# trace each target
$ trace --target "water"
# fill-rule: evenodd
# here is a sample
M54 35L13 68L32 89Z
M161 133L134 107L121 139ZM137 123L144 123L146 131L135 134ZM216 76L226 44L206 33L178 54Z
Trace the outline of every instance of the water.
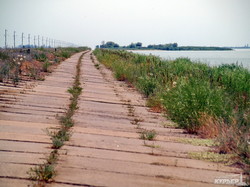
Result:
M161 58L169 60L173 60L177 58L184 57L191 59L192 61L205 63L210 65L213 66L217 66L223 64L229 64L236 63L241 64L246 68L250 70L250 49L234 49L236 50L228 51L172 51L152 50L135 50L131 52L148 55L150 54L161 57Z

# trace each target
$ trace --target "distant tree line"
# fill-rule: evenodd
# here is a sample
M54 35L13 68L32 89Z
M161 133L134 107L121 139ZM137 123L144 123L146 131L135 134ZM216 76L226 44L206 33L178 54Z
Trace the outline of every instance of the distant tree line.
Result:
M178 44L176 43L163 44L153 45L149 45L145 47L143 47L141 42L133 43L132 43L127 46L121 46L118 44L114 42L110 41L106 42L102 42L102 44L101 45L97 45L96 48L100 48L115 49L135 50L232 50L231 48L225 47L214 47L196 46L178 46Z

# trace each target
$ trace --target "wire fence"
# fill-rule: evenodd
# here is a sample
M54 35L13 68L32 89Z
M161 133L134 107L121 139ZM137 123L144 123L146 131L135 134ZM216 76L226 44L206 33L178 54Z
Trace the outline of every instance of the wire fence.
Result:
M4 49L13 48L41 48L39 47L48 48L67 47L79 47L76 44L55 39L40 35L33 35L29 33L19 32L6 30L0 30L0 48L6 48Z

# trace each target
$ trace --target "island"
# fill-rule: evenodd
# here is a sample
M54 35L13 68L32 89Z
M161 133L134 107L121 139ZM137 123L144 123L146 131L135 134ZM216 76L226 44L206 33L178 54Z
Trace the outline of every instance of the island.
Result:
M102 42L102 44L101 45L97 45L96 48L116 49L131 50L172 50L176 51L183 50L221 50L233 50L232 48L226 47L207 46L178 46L178 44L176 43L160 44L154 45L156 44L146 46L142 46L142 42L132 43L127 46L121 46L118 44L114 42L110 41L107 42Z

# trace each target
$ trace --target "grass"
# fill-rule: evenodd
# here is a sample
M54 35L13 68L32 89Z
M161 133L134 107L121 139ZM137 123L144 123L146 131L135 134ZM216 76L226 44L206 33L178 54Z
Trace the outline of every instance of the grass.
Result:
M44 183L44 182L48 183L46 182L51 182L53 178L54 178L56 174L54 166L54 164L53 164L46 163L42 164L30 169L29 173L30 175L30 179L35 181L39 181L38 185L42 186L44 185L40 185Z
M178 124L171 122L162 122L160 125L164 128L178 128L179 127Z
M44 183L51 182L55 176L56 175L55 166L58 159L58 152L57 150L61 148L64 144L65 141L68 141L71 135L70 128L74 125L74 121L72 120L72 116L73 116L76 109L78 108L77 105L78 98L81 93L82 89L80 86L80 76L81 60L83 56L86 53L83 53L80 57L77 64L76 69L76 73L75 80L72 87L68 89L68 91L71 95L71 99L70 97L71 102L67 111L65 115L60 118L60 122L61 126L59 130L55 131L50 131L46 129L47 134L51 137L52 145L51 149L52 147L53 151L50 154L45 163L39 165L35 167L30 169L28 173L30 177L30 179L37 181L39 187L40 186L44 186Z
M145 143L144 146L152 148L160 148L160 146L159 145L149 144Z
M121 81L125 81L137 88L148 100L147 105L151 107L154 111L164 111L170 119L174 121L180 127L191 133L197 134L205 138L214 138L218 139L218 152L224 152L238 155L237 161L243 164L245 168L250 168L250 148L246 141L249 141L250 123L250 71L237 64L221 65L217 67L211 67L202 63L195 63L186 58L181 58L174 60L163 60L157 57L151 55L147 56L119 50L96 49L94 53L99 61L114 72L116 79ZM223 136L223 134L230 134L230 136ZM231 143L238 142L239 144ZM130 113L133 114L132 109Z
M230 165L234 164L234 159L231 159L236 155L230 154L221 154L213 152L190 152L188 155L189 157L193 159L209 161L219 163L224 163L228 165Z
M140 139L146 140L150 140L151 141L155 139L157 135L156 131L154 130L149 130L143 129L140 133Z
M47 62L44 62L42 66L42 70L45 72L49 72L49 68L51 64L50 63L46 61Z
M189 144L197 146L207 146L209 147L216 146L216 144L215 140L211 139L207 139L191 138L176 138L178 139L174 139L174 141L182 143Z
M42 52L38 53L35 53L34 58L35 56L35 59L42 62L46 62L48 59L46 55L46 53ZM42 51L44 51L43 49Z

